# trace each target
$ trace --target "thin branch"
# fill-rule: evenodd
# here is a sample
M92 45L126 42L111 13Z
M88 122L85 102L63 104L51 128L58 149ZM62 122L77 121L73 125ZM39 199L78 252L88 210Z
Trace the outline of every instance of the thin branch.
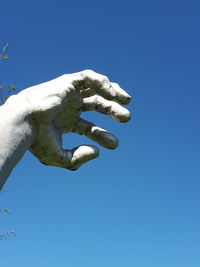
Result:
M7 239L9 237L13 237L17 238L16 234L15 234L14 230L13 230L0 234L0 240Z
M7 57L5 54L6 50L7 51L9 43L11 42L9 40L3 47L3 48L0 55L0 61L6 59Z

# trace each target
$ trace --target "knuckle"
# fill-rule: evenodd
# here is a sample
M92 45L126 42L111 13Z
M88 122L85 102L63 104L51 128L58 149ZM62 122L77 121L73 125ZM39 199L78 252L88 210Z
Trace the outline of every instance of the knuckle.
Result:
M94 76L96 74L93 70L89 69L84 70L82 72L83 76Z
M102 74L100 74L92 70L88 69L87 69L83 71L82 72L83 76L90 77L95 80L98 80L102 82L107 82L109 81L107 76L106 76Z
M68 74L64 74L60 76L65 79L66 77L67 79Z
M107 76L103 75L102 76L102 83L105 84L105 83L109 83L109 80Z
M69 80L70 76L69 74L64 74L60 76L63 81L65 82Z
M114 82L112 83L111 84L111 85L116 87L120 87L118 83Z

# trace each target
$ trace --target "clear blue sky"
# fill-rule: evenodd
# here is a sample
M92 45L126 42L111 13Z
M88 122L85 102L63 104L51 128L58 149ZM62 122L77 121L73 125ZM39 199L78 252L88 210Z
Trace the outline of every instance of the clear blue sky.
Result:
M111 80L117 82L133 96L133 102L128 106L132 113L132 120L126 125L119 124L101 114L89 113L84 116L117 135L121 145L114 152L101 148L101 157L89 163L76 172L41 165L28 151L10 177L6 187L9 192L0 195L0 207L12 209L10 215L0 215L0 233L12 229L16 231L18 239L10 239L0 242L0 263L2 267L123 267L200 267L200 261L200 125L199 121L200 111L200 34L200 1L149 1L145 0L119 1L22 1L3 1L0 6L1 46L8 40L12 40L8 51L9 59L0 65L1 83L14 84L19 91L26 87L46 81L65 73L71 73L88 68L107 75ZM65 146L70 148L83 143L93 143L83 137L69 135L64 137Z

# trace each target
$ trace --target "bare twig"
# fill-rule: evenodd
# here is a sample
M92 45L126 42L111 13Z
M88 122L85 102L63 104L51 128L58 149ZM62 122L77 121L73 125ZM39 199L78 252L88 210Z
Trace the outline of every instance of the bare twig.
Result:
M17 237L14 230L10 230L10 231L0 234L0 240L7 239L9 237L13 237L17 238Z
M10 42L9 40L3 47L0 55L0 61L8 58L8 56L6 54L7 48L8 50L8 46Z
M6 85L6 86L2 84L0 84L0 105L4 104L6 101L16 89L15 85L11 84L10 85ZM6 44L5 44L0 52L0 61L7 59L8 59L7 51L10 41L7 41Z

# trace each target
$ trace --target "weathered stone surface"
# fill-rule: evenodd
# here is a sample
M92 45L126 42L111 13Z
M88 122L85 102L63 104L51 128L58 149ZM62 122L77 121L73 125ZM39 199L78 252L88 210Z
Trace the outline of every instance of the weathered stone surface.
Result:
M0 107L0 189L2 188L12 170L28 149L45 165L55 166L75 170L88 161L95 158L99 155L99 151L97 147L89 145L82 145L71 150L62 148L62 134L72 132L86 136L95 142L109 149L117 148L118 142L117 138L110 133L88 121L82 119L80 116L82 112L94 110L101 113L109 115L113 119L120 122L127 122L130 118L130 112L122 106L128 104L131 98L118 84L110 82L107 77L90 70L86 70L78 73L63 75L51 81L28 88L9 98L4 105Z

